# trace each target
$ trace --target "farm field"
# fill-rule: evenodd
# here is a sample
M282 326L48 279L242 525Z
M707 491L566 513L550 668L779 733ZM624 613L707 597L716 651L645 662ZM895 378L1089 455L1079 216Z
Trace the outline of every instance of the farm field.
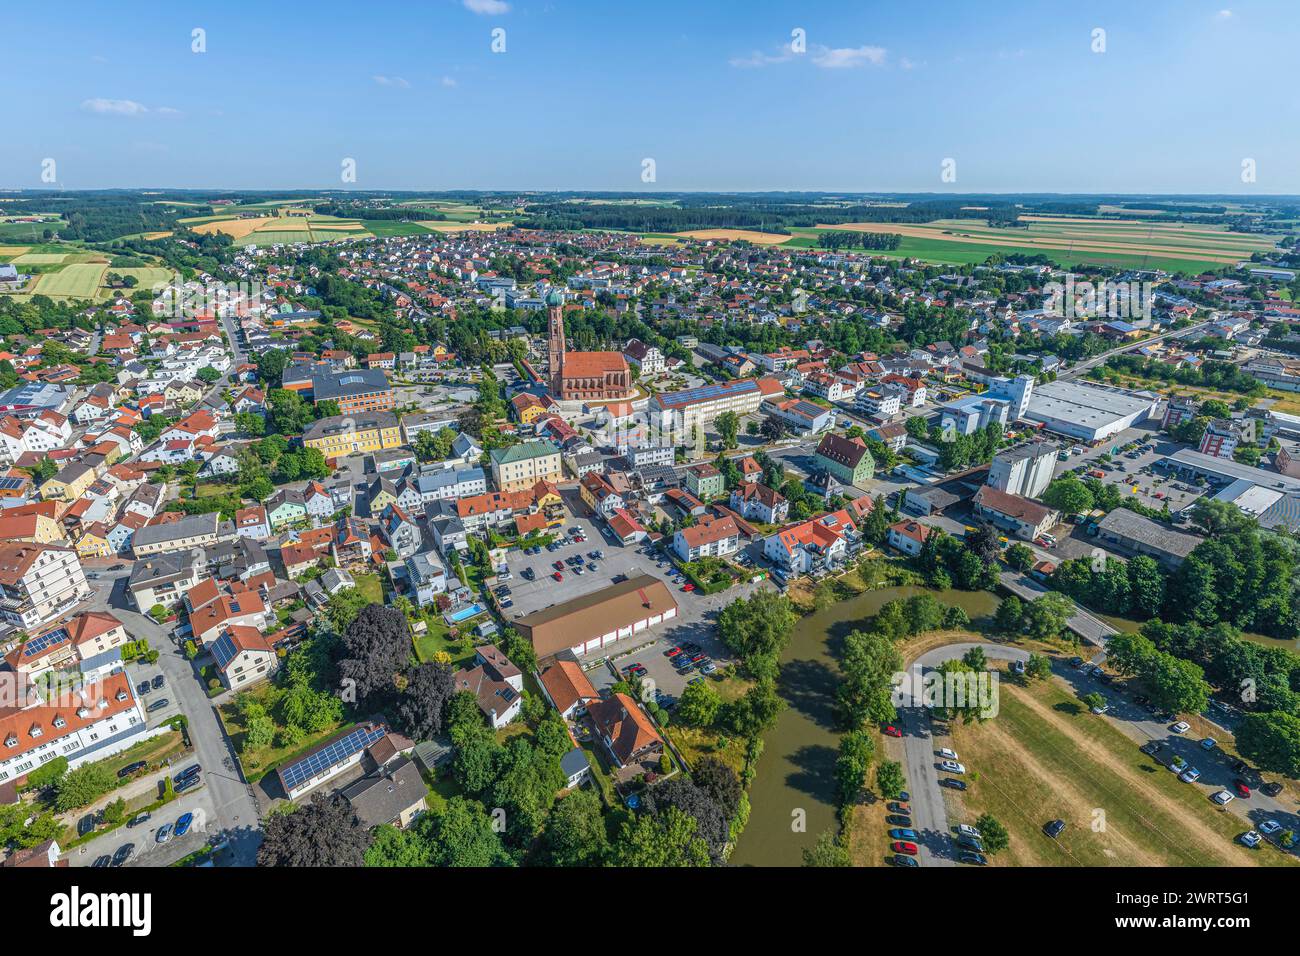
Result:
M125 277L130 276L135 278L138 284L136 288L148 289L157 284L170 282L175 274L172 269L160 266L146 266L142 267L122 268L109 268L105 274L112 272Z
M15 265L47 265L63 263L69 255L65 253L43 253L29 252L18 256L12 260Z
M1296 858L1267 847L1253 852L1233 841L1247 827L1238 816L1217 810L1208 800L1205 788L1186 784L1139 752L1137 744L1106 719L1097 717L1053 680L1023 687L1004 680L1000 686L1000 714L982 724L951 724L953 745L970 771L968 792L947 797L966 811L955 818L971 821L987 811L999 819L1011 835L1010 849L992 859L995 865L1048 866L1185 866L1296 865ZM1068 827L1057 840L1049 840L1040 830L1048 819L1064 819Z
M457 223L456 222L430 221L420 221L419 224L435 232L450 233L466 231L495 231L501 229L510 228L513 224L509 222L477 223L471 222Z
M95 263L75 263L67 265L57 271L41 275L35 287L35 294L41 294L56 298L92 299L98 291L107 268L107 263L102 261Z
M748 241L757 245L774 245L788 242L792 238L788 235L741 229L704 229L686 231L675 234L682 237L704 240L741 240Z
M394 220L364 220L360 223L368 233L380 237L420 235L434 232L431 228L418 222L406 222Z
M367 237L371 235L359 221L312 214L308 215L270 215L247 218L211 218L186 223L196 232L207 234L220 232L231 236L237 245L307 242L320 242L349 237Z
M940 220L930 223L850 223L819 226L814 230L800 230L792 245L816 245L816 235L825 230L839 230L897 234L903 237L902 245L891 254L958 263L978 261L990 254L1043 254L1066 266L1083 263L1127 267L1158 267L1180 272L1196 272L1238 262L1257 251L1270 251L1274 245L1272 237L1237 233L1192 223L1160 223L1131 219L1091 219L1079 217L1024 216L1025 228L992 228L982 220Z

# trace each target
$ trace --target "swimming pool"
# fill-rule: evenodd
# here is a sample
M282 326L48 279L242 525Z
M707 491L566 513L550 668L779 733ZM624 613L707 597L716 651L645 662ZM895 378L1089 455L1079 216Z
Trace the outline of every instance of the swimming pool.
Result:
M484 612L486 608L480 604L476 603L472 605L449 614L447 617L449 623L456 624L464 621Z

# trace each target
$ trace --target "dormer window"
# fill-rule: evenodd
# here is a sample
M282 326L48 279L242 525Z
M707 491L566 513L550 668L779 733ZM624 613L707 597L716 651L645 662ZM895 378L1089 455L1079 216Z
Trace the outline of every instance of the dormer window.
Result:
M19 739L15 734L11 733L5 738L5 746L11 748L17 746Z
M29 735L34 739L43 735L43 729L40 725L34 724L29 731Z
M90 709L84 706L77 709L77 713L78 717L84 719L89 717L91 713Z
M61 715L57 715L52 722L55 729L60 729L66 726L66 719Z
M128 696L127 692L120 688L116 695L116 700L120 702L126 700Z

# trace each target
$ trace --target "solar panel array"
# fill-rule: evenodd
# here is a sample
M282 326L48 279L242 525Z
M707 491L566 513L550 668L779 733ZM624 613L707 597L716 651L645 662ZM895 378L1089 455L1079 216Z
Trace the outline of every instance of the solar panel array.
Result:
M288 766L280 769L279 774L286 790L292 791L315 776L341 763L345 760L363 751L372 744L385 736L387 732L386 724L363 725L319 750Z
M60 627L30 640L23 645L22 654L24 658L36 655L51 647L71 639L70 634L66 628Z
M707 385L666 394L660 396L661 401L666 405L680 405L693 403L697 401L712 399L727 395L740 394L758 389L757 381L750 379L733 382Z
M22 488L25 482L25 479L10 477L0 477L0 490L16 490Z

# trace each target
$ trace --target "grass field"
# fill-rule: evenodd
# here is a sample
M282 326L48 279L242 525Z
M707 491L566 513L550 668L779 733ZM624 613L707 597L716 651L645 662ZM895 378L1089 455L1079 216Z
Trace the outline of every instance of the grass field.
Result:
M90 299L94 297L100 286L107 267L106 263L74 263L65 266L60 270L42 275L36 286L35 293L60 298Z
M446 222L429 220L418 223L434 232L451 233L466 231L495 231L501 229L510 228L513 224L509 222L477 223L470 222Z
M172 269L159 266L147 266L143 267L119 268L109 267L105 274L112 272L124 277L131 276L137 280L138 284L136 288L150 289L156 284L170 282L175 274Z
M1140 752L1136 743L1105 718L1094 716L1054 680L1021 687L1005 679L1001 685L999 715L980 725L953 724L952 744L969 770L966 793L947 792L953 821L973 822L986 811L999 819L1011 835L1010 849L992 859L996 865L1047 866L1185 866L1296 865L1296 858L1267 846L1252 852L1234 841L1247 827L1239 817L1215 807L1207 798L1207 788L1186 784ZM1049 840L1040 830L1047 820L1063 818L1068 827L1057 840Z
M16 257L13 261L15 265L39 265L58 264L64 262L67 257L67 253L43 253L29 252Z
M406 222L395 220L364 220L361 224L367 232L379 237L404 236L426 234L431 234L434 230L419 222Z

